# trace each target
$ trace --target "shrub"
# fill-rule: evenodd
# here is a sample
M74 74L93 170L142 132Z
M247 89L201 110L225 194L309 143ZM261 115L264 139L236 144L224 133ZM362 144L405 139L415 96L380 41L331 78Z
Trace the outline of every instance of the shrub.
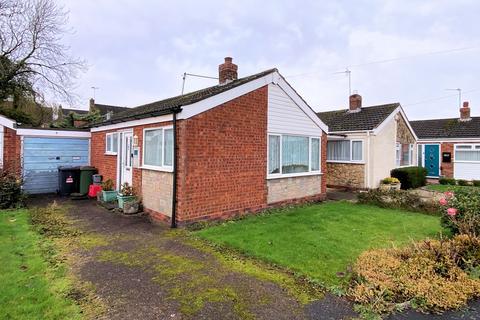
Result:
M426 185L426 180L427 170L422 167L407 167L403 168L399 168L391 170L391 176L398 179L401 183L401 188L405 190L408 189L421 187Z
M401 182L396 178L390 177L388 177L381 180L382 185L383 184L396 184Z
M23 206L25 198L25 196L22 190L23 181L20 175L4 170L0 170L0 209L14 208Z
M461 179L460 179L458 180L457 181L458 185L463 186L468 186L469 184L469 182L465 180Z
M386 312L391 311L396 307L410 305L424 311L441 311L454 308L458 308L466 304L469 299L480 296L480 280L470 277L468 273L478 267L480 262L480 242L478 238L461 235L449 240L427 240L402 248L380 249L368 251L361 254L352 268L353 273L350 287L348 293L356 302L365 304L377 312ZM464 261L468 261L467 265Z
M456 180L452 178L447 178L443 177L439 179L439 183L443 185L456 185Z
M441 211L441 206L436 202L431 200L423 199L418 195L412 192L404 190L390 190L372 189L358 194L358 202L364 204L369 204L378 206L384 208L399 209L434 214L439 214Z
M442 224L446 228L450 229L453 234L462 233L473 235L480 235L480 190L473 188L463 188L453 192L445 192L445 198L440 199L439 203L443 207Z
M121 186L121 195L126 196L131 196L135 195L135 193L133 187L131 186L126 182Z
M108 179L102 183L102 190L107 191L113 191L114 189L114 183L112 179Z
M480 180L473 180L472 182L473 186L478 187L480 187Z

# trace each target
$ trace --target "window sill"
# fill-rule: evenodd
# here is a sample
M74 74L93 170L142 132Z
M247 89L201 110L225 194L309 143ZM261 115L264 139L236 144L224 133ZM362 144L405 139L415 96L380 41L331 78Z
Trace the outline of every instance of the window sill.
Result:
M365 164L365 161L339 161L331 160L327 160L327 163L332 163L349 164Z
M108 155L115 156L118 154L115 152L105 152L104 155Z
M396 168L403 168L415 166L412 164L408 164L410 165L396 166Z
M453 160L452 163L480 163L480 161L468 160Z
M267 180L279 179L286 178L290 178L301 177L310 176L323 175L323 173L319 172L307 172L303 173L300 173L284 174L268 175L267 173Z
M140 169L145 170L157 171L162 172L173 172L173 168L171 167L160 167L144 165L140 167Z

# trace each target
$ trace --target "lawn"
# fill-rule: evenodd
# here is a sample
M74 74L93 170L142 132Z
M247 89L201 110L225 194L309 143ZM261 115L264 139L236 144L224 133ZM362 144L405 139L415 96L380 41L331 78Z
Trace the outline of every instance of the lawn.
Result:
M426 187L428 190L440 192L452 191L456 191L462 189L471 189L480 190L480 188L479 187L469 186L448 185L434 184L430 184L432 185L427 185Z
M27 209L11 211L0 211L0 284L0 319L80 319L80 308L62 294L67 286L67 281L64 277L64 271L59 268L53 269L45 260L40 247L40 241L45 241L29 226Z
M437 236L442 231L438 217L398 210L384 209L368 205L362 205L345 202L328 202L328 203L304 206L281 211L277 213L253 216L233 222L228 222L198 231L200 237L228 247L234 248L246 254L287 268L297 273L322 282L326 285L338 285L342 281L336 273L345 271L361 252L371 248L399 246L414 240Z

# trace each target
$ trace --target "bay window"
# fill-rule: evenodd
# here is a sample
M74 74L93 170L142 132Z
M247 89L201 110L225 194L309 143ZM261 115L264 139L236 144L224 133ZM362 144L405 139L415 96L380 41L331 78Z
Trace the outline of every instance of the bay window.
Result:
M320 172L320 138L294 135L268 134L268 175L272 176L279 175L292 175L313 172Z
M107 133L106 136L105 153L108 154L116 155L118 150L118 133L114 132L116 133Z
M363 162L363 140L332 140L327 142L327 161L334 162Z
M396 142L396 166L399 167L405 166L409 166L413 165L413 151L414 145L412 144L404 144Z
M468 145L455 145L455 157L454 155L455 162L465 161L466 162L480 162L480 145L475 145L472 144Z
M173 128L156 128L154 129L144 129L143 150L143 167L153 169L171 169L173 162Z

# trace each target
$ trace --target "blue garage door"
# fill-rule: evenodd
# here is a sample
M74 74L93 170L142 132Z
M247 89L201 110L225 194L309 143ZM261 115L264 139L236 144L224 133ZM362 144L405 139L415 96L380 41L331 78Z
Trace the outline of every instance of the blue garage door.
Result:
M81 166L89 164L89 139L67 138L49 138L25 137L23 143L23 164L24 186L25 191L32 194L47 193L57 192L58 187L58 166Z

